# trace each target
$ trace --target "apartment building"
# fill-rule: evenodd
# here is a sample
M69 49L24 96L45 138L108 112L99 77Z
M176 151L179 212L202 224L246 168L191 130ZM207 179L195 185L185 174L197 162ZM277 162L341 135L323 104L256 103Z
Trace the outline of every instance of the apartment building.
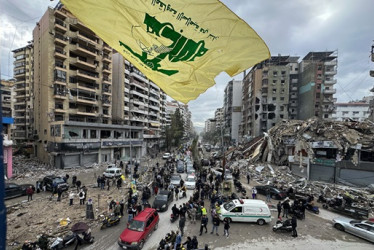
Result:
M3 152L3 173L7 178L11 178L13 174L12 167L12 158L13 152L12 148L13 142L11 135L11 131L14 121L13 114L14 112L12 98L13 100L15 96L14 87L14 80L1 80L1 97L2 127L2 134L3 134L2 138Z
M369 116L369 103L361 102L350 102L348 103L337 103L336 102L334 111L332 115L332 120L341 121L349 120L362 121L368 118Z
M224 115L225 133L226 143L231 144L237 144L239 141L239 127L241 123L242 118L242 114L241 110L242 106L242 81L231 80L227 85L224 91Z
M374 99L371 99L369 102L369 120L374 121ZM374 45L372 45L371 50L371 61L374 62ZM374 77L374 70L370 70L370 76L373 77ZM372 92L374 95L374 87L369 91Z
M334 87L336 80L334 77L337 73L337 51L329 51L327 52L310 52L304 57L300 63L299 101L298 106L298 118L304 120L305 120L314 116L324 119L332 119L332 115L334 110L334 104L337 99L333 97L337 90Z
M217 123L216 119L212 118L210 118L205 121L205 125L204 132L206 133L211 132L216 130L216 121Z
M223 126L224 116L224 109L222 108L217 108L215 112L215 114L214 118L216 121L216 126L217 128L221 128L222 124Z
M30 143L36 139L36 134L34 130L34 125L33 92L34 88L33 69L34 65L33 60L33 44L31 40L28 45L12 51L14 59L14 68L13 74L15 81L14 89L15 93L14 100L14 113L12 114L14 119L14 124L12 132L15 143Z
M272 127L278 122L283 119L295 119L297 112L297 105L298 101L297 94L298 72L298 57L284 56L273 56L269 59L262 62L254 66L245 76L243 80L242 92L242 122L240 128L241 137L246 138L252 138L260 135Z
M119 53L115 53L113 56L113 120L119 124L125 124L142 129L144 129L143 138L143 147L142 156L153 147L159 148L162 134L162 128L166 122L166 94L155 84L144 75L133 65L128 61Z
M112 96L113 91L112 76L112 49L62 6L58 5L55 9L49 8L37 24L33 31L34 46L33 51L33 98L34 132L35 137L34 150L36 157L58 168L68 168L87 165L98 162L141 156L143 140L143 129L136 126L116 124L112 122L112 109L113 105ZM14 54L17 60L17 53Z

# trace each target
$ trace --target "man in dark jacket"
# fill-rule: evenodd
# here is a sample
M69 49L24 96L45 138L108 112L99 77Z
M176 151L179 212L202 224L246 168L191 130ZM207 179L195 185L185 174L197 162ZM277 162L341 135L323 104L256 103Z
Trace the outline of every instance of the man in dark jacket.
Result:
M184 231L185 223L186 219L185 216L181 215L179 221L179 227L181 234L182 237L184 235Z
M211 234L215 233L214 232L215 229L216 231L216 235L219 236L218 232L218 228L220 223L220 220L217 214L215 214L213 218L213 226Z
M191 250L195 248L193 248L193 243L191 237L188 236L187 239L188 240L181 245L186 245L187 250Z
M193 236L192 243L192 249L198 249L198 241L196 236Z
M290 205L288 201L286 200L283 204L283 208L284 212L283 210L283 215L282 217L286 216L286 218L288 218L289 208L290 210Z
M291 224L292 226L292 235L293 237L297 237L298 235L296 230L297 224L297 219L296 215L293 215Z
M279 201L277 205L278 216L276 217L279 218L280 217L282 210L282 205L280 201Z
M205 229L205 233L207 233L207 231L208 217L205 215L203 215L201 219L200 235L201 237L203 230L204 227Z

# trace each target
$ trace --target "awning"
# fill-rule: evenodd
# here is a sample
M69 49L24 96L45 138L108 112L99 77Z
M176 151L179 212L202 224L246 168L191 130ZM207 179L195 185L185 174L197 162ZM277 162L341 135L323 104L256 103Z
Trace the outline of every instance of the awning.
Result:
M160 124L158 123L150 123L151 126L156 127L160 127Z

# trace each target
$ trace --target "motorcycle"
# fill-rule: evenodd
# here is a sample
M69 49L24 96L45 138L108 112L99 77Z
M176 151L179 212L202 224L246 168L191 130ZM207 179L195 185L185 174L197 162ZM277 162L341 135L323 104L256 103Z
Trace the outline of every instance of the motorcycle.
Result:
M284 221L283 222L280 218L273 227L272 229L274 232L279 231L293 232L292 231L292 219L288 219Z
M311 204L307 204L306 209L316 214L319 214L319 207L318 206L314 206Z
M117 216L112 213L108 216L100 215L103 216L104 216L104 218L102 222L101 228L99 229L102 229L113 226L118 225L120 222L121 216Z
M173 223L175 221L179 218L179 214L174 215L173 212L170 217L170 221Z
M53 250L57 250L62 249L68 247L68 246L73 244L76 240L76 235L74 234L70 234L68 235L67 235L63 238L57 237L55 241L53 242L52 243L50 247Z

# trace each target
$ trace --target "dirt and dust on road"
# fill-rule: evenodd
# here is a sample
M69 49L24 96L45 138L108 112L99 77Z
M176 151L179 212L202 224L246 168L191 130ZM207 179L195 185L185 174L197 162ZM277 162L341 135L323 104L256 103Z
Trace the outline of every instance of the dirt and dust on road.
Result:
M70 233L71 226L78 222L82 221L87 223L92 228L98 227L101 222L98 215L108 212L109 203L112 199L119 201L123 198L126 203L130 186L130 182L127 178L119 190L113 183L108 191L106 186L104 191L97 187L97 176L102 175L108 164L95 164L87 168L65 169L67 170L53 169L44 164L40 164L36 161L27 162L29 161L22 158L22 163L26 166L32 166L33 172L24 171L11 181L19 184L26 183L31 183L35 185L35 182L47 175L53 174L61 177L67 174L70 176L68 183L70 187L68 191L63 193L61 202L57 202L57 195L52 197L51 192L46 192L34 193L32 201L28 202L26 196L11 199L6 201L7 211L7 240L8 249L17 249L26 241L36 241L41 234L45 234L53 238L60 237ZM71 180L74 175L88 188L86 201L91 198L93 202L95 220L86 219L86 205L79 205L79 199L77 189L72 187ZM69 200L68 196L70 191L75 192L74 204L69 207ZM151 173L148 172L139 180L147 182ZM67 220L67 225L61 225L61 220Z

